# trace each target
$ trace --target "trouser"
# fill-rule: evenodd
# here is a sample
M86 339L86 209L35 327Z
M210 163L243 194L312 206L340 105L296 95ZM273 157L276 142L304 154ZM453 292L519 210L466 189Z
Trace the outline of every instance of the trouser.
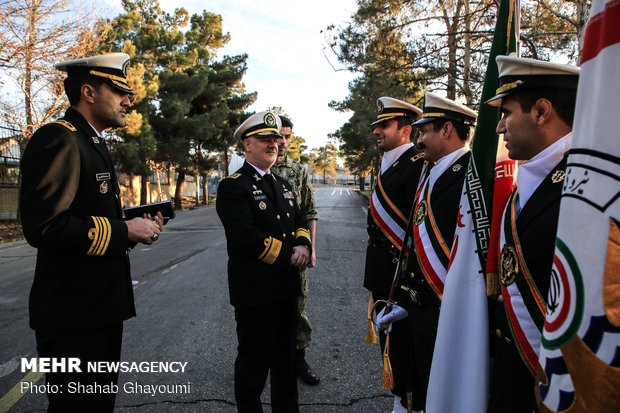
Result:
M45 377L50 388L58 388L58 392L47 392L49 405L47 411L51 413L78 412L112 412L114 408L118 379L118 372L101 373L89 372L87 368L88 362L107 361L120 361L123 324L119 322L85 332L55 334L53 333L35 332L39 357L62 358L79 358L81 372L47 373ZM88 389L95 389L89 393Z
M391 392L406 401L406 393L411 391L412 381L412 373L411 332L406 318L393 323L390 334L389 351L389 357L394 379L394 387ZM386 336L382 331L379 336L381 355L382 357L385 346ZM372 294L374 301L387 299L387 295L373 292ZM377 314L384 308L385 304L381 303L376 306L375 310Z
M412 303L408 309L408 317L404 320L408 320L412 336L412 362L413 382L412 386L413 404L413 410L423 410L425 406L428 385L437 330L439 314L439 304L428 299L427 302L420 305Z
M235 317L237 325L238 347L238 352L235 364L235 396L238 412L243 413L262 413L262 407L260 398L269 372L271 379L271 404L273 413L298 413L297 396L297 383L295 371L295 363L296 308L297 304L296 298L281 302L265 305L235 308Z
M495 353L491 370L490 389L490 395L488 409L488 413L511 413L539 411L536 405L534 388L535 384L534 378L520 356L512 337L506 316L504 305L498 304L495 310L494 325L496 329L495 344Z
M309 288L309 278L306 270L304 270L300 273L302 294L297 298L297 325L296 348L298 350L302 350L310 346L312 328L306 312L306 305Z

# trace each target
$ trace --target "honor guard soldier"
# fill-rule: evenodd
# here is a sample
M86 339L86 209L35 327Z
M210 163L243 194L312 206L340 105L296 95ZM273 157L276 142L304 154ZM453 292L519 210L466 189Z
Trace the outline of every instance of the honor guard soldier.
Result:
M309 230L295 199L294 192L286 180L270 173L270 169L277 159L281 125L278 115L271 112L260 112L249 117L235 132L234 137L242 141L247 159L239 170L220 182L216 202L216 209L225 229L228 255L228 283L231 303L234 307L237 326L238 352L235 364L235 398L239 412L262 412L261 395L269 372L271 379L271 396L272 412L298 412L295 355L297 300L301 292L299 272L308 265L312 247Z
M300 163L287 156L287 150L291 141L293 123L287 117L280 116L282 126L280 131L282 136L278 141L278 157L276 163L271 169L272 172L287 180L292 187L295 197L309 228L313 248L308 267L313 268L316 262L316 246L315 242L317 221L319 217L314 198L313 189L306 170ZM296 354L296 373L306 384L317 385L320 381L318 376L309 366L305 357L305 351L310 345L312 328L306 312L306 305L309 286L309 278L305 269L300 272L302 292L298 300Z
M118 383L118 373L86 373L87 362L120 360L123 321L136 315L127 249L139 242L149 245L160 235L163 219L159 213L155 220L140 218L123 221L119 186L113 163L102 134L105 129L123 127L133 92L126 79L130 56L121 52L58 63L55 68L68 73L63 85L70 105L63 118L43 126L34 133L27 146L21 161L22 181L20 196L20 210L24 234L28 242L38 250L34 279L30 294L30 325L35 331L38 357L76 357L80 359L83 373L46 373L46 381L66 391L56 393L48 392L49 412L113 412L116 393L69 394L66 383L75 382L85 385Z
M404 235L418 180L424 163L412 141L412 123L419 119L422 112L419 108L407 102L389 97L382 97L377 100L378 111L377 118L372 124L379 149L383 152L381 167L374 190L371 195L367 219L368 245L366 252L364 287L370 291L370 301L388 300ZM409 331L405 322L395 324L391 334L389 349L389 357L393 371L394 383L392 390L394 397L394 409L399 412L402 408L401 401L405 396L407 384L411 382L409 376ZM382 355L385 349L386 335L380 335L380 340ZM383 303L376 307L377 312L383 308Z
M422 118L413 125L421 130L417 143L424 154L426 164L414 198L414 210L410 236L413 243L412 253L402 263L402 283L396 294L397 304L389 314L380 313L376 323L388 326L391 322L407 317L412 334L413 410L420 411L424 409L439 315L439 311L451 248L457 221L458 211L464 179L471 153L469 146L470 135L477 116L476 112L454 101L426 92Z
M502 117L497 126L497 133L502 134L510 159L528 161L519 166L516 185L503 214L498 255L500 253L497 305L490 318L494 322L495 352L490 388L489 412L530 412L536 410L534 390L536 372L539 365L538 358L554 253L560 202L566 166L566 155L570 144L579 72L579 68L530 59L498 55L499 83L496 96L489 100L488 104L501 106Z

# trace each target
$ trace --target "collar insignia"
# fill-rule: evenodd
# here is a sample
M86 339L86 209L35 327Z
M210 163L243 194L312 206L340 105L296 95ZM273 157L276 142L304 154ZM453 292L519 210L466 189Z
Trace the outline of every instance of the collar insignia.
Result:
M565 172L561 170L555 170L551 178L553 184L554 183L558 183L564 180L565 176Z

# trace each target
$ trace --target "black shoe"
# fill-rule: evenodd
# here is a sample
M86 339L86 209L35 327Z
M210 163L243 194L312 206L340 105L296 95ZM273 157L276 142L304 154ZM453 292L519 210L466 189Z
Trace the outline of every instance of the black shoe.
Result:
M305 360L303 360L297 364L297 375L306 383L310 385L316 385L320 383L320 378L314 373Z
M310 385L316 385L320 382L320 378L312 371L305 359L305 350L296 350L296 367L297 375L306 383Z

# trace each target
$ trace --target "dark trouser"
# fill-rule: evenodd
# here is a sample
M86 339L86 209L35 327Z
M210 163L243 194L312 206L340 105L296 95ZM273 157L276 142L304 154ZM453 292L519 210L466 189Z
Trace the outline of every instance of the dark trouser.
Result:
M406 393L412 391L413 378L412 373L412 356L411 331L408 325L408 321L405 319L393 323L390 334L389 355L390 363L392 367L394 382L393 394L400 397L404 401L406 401ZM382 331L379 336L381 355L385 346L386 335ZM375 301L381 299L387 299L387 295L373 292L373 298ZM375 310L377 314L384 308L384 304L382 303L376 306Z
M490 396L488 408L488 413L514 413L539 411L536 406L534 387L535 383L534 378L520 356L511 335L503 305L498 305L495 311L495 326L500 333L501 337L495 336L495 355L491 371L490 390Z
M36 332L37 350L39 357L50 357L61 358L76 357L80 359L80 365L81 373L74 372L60 373L46 373L46 381L51 385L57 385L62 392L54 393L48 392L47 396L49 401L48 412L113 412L117 392L106 393L100 389L110 389L118 384L118 373L92 373L87 371L87 363L99 361L120 361L123 325L119 322L90 331L74 333L55 334ZM94 393L83 392L82 389L97 389Z
M409 314L407 318L411 329L413 352L413 410L423 410L425 405L429 378L437 330L439 313L439 306L437 302L426 299L421 306L413 302L408 310Z
M243 413L262 413L262 409L260 397L264 387L269 372L271 376L271 404L273 413L298 413L297 383L295 371L295 354L297 303L296 298L282 302L266 305L235 308L235 317L237 325L238 347L238 352L235 364L235 396L238 412Z

